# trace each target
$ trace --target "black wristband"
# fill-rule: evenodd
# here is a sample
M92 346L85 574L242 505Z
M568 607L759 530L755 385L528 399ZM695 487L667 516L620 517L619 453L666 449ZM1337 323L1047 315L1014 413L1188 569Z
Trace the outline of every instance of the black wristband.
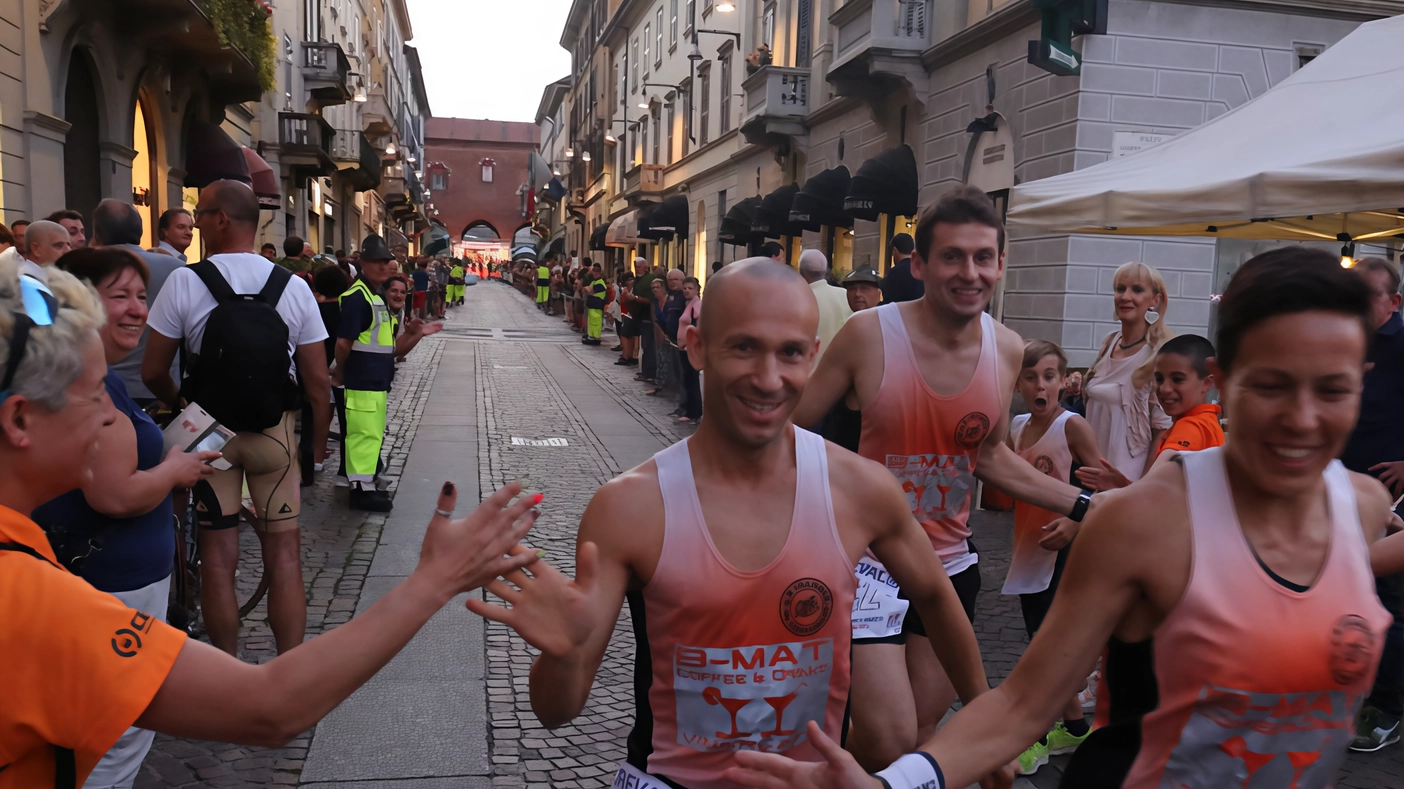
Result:
M1087 489L1082 489L1079 494L1068 516L1071 521L1081 523L1085 516L1089 508L1093 493Z

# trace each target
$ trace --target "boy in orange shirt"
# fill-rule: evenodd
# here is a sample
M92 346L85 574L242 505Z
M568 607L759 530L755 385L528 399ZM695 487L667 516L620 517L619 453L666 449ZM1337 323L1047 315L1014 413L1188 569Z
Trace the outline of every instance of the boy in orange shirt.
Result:
M1212 343L1199 335L1180 335L1164 343L1158 351L1154 369L1156 385L1155 395L1165 413L1174 419L1173 425L1161 437L1153 466L1172 456L1165 451L1195 451L1223 445L1225 437L1219 422L1220 407L1204 401L1213 384L1206 361L1216 355ZM1075 472L1083 484L1090 489L1097 491L1126 487L1131 482L1105 459L1099 459L1100 468L1084 467Z

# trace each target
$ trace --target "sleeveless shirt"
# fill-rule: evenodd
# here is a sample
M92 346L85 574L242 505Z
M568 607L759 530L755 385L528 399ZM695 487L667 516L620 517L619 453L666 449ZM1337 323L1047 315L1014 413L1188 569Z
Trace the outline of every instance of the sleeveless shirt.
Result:
M1181 600L1155 632L1152 649L1159 704L1140 719L1141 745L1123 786L1133 789L1160 787L1292 786L1298 789L1324 789L1332 784L1354 733L1355 716L1364 697L1370 692L1390 617L1378 600L1350 477L1338 460L1324 471L1331 522L1328 554L1318 578L1306 592L1294 592L1270 578L1260 565L1237 520L1221 447L1183 454L1193 543L1191 577Z
M645 635L653 669L648 698L653 721L652 751L647 760L648 772L694 789L723 789L722 771L735 764L731 754L742 749L781 752L796 760L822 760L805 735L808 721L818 721L829 735L838 738L849 687L850 612L856 583L851 562L838 535L831 502L825 440L817 435L795 427L796 484L793 515L783 549L767 567L749 572L733 568L717 549L705 523L692 472L687 439L654 455L665 508L665 539L656 570L642 590L646 619Z
M1005 595L1038 593L1047 590L1051 581L1058 552L1046 550L1039 545L1043 527L1062 516L1016 499L1015 506L1013 547L1010 564L1002 591ZM1046 432L1033 445L1024 447L1022 443L1023 434L1031 419L1031 414L1016 416L1011 425L1011 433L1016 453L1042 473L1065 482L1071 478L1072 455L1066 440L1066 421L1074 415L1065 409L1049 426Z
M877 307L883 342L883 375L877 395L863 411L858 454L884 465L902 484L913 513L926 532L950 576L973 566L978 558L969 552L966 541L971 536L967 524L975 483L974 475L980 446L1000 416L1001 402L995 322L987 312L981 315L981 351L973 376L963 391L947 398L932 391L922 376L897 303Z

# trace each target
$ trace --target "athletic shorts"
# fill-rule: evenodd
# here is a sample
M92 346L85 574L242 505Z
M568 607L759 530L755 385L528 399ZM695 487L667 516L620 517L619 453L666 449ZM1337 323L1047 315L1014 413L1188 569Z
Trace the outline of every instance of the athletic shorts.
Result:
M224 458L234 468L218 471L211 477L198 483L194 490L198 522L201 528L215 530L237 527L246 482L253 510L258 519L254 527L260 531L281 532L296 529L300 506L300 477L297 458L297 440L294 421L298 412L286 412L280 424L258 433L248 432L237 433L222 449Z
M625 315L620 318L618 322L618 336L621 338L630 338L639 336L639 327L637 321L630 316Z
M978 562L949 578L969 620L974 623L977 597L981 587L981 579ZM909 635L925 638L929 635L914 606L909 606L903 622L901 633L885 637L853 640L852 645L885 644L905 644ZM909 599L899 590L898 595L900 599ZM972 543L970 547L971 552L976 552Z
M1037 633L1050 608L1063 573L1068 553L1068 546L1057 552L1054 569L1048 588L1041 592L1019 595L1020 603L1027 632L1030 639Z
M420 310L425 308L427 297L427 291L416 291L413 295L413 301L412 308L416 310Z

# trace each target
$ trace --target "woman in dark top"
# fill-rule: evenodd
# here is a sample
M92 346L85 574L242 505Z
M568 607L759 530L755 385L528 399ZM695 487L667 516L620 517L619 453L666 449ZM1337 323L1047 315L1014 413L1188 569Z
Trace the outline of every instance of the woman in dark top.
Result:
M334 356L336 340L340 324L340 295L350 288L351 280L341 269L325 267L315 272L313 280L313 291L324 326L327 330L326 351L329 365ZM302 481L304 487L314 484L314 472L322 470L314 462L311 443L313 431L304 429L301 433L300 450ZM339 425L345 425L345 387L332 387L332 394ZM304 403L302 417L304 425L310 425L313 418L313 413L310 405ZM343 456L339 472L340 478L345 476Z
M129 395L120 377L109 369L104 386L120 416L100 432L99 449L87 484L46 503L34 511L32 519L44 528L59 561L98 590L111 593L127 605L164 621L175 554L172 489L188 488L214 472L206 462L220 457L218 453L173 453L163 460L163 433ZM108 319L99 330L108 366L122 360L136 348L146 326L148 268L138 256L117 247L85 248L69 252L58 261L58 267L91 284L99 294ZM153 738L149 731L129 729L93 771L103 785L129 785Z

